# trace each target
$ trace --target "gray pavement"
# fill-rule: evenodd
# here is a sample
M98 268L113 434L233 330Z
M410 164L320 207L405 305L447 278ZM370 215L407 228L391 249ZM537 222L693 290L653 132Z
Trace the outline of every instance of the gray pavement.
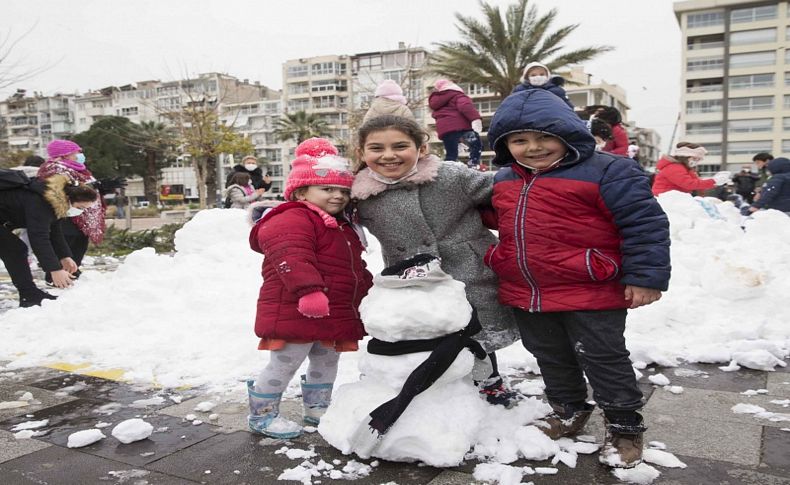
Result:
M279 483L278 475L301 464L302 459L293 460L276 451L284 447L313 450L318 456L307 459L315 465L320 459L340 469L353 460L374 466L368 476L356 477L354 484L414 484L451 485L476 483L472 476L476 461L449 469L344 456L325 442L317 432L287 442L265 439L246 430L246 396L204 394L200 389L176 390L147 389L101 378L71 374L47 368L4 369L0 361L0 401L13 401L29 391L35 399L22 408L0 409L0 484L180 484L195 483L260 484ZM790 398L790 373L786 367L773 373L745 370L726 374L713 365L685 365L679 368L657 369L686 390L679 395L642 383L648 401L643 413L649 426L645 441L660 441L689 467L685 469L656 468L662 472L656 484L790 484L790 421L772 421L751 415L732 413L731 406L740 403L756 404L774 412L789 415L790 409L770 402ZM575 470L558 464L558 474L525 476L523 481L538 484L620 484L608 469L597 464L597 455L580 455ZM111 426L131 417L142 417L156 429L149 439L125 445L110 437ZM67 449L67 436L78 430L92 428L99 420L111 424L103 430L107 438L85 448ZM20 422L49 419L45 434L28 439L15 440L11 429ZM302 411L297 399L283 402L284 415L298 420ZM602 438L602 418L597 414L584 432ZM195 411L196 404L206 401L219 403L207 413ZM519 460L514 466L551 467L550 463ZM311 483L331 483L349 480L318 476ZM766 388L767 393L748 397L741 392ZM139 401L158 396L164 398L141 408ZM185 417L189 416L203 422L197 425Z

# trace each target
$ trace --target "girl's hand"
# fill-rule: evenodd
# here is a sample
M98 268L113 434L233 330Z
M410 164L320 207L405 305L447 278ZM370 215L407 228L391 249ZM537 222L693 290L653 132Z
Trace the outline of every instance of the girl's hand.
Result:
M640 287L631 285L626 285L624 295L626 300L630 300L631 304L629 308L633 309L650 304L660 299L662 295L661 291L656 289Z
M71 257L67 257L60 260L60 261L64 270L71 274L73 274L79 269L76 263Z
M299 300L297 310L303 315L310 318L321 318L329 315L329 304L327 296L321 291L316 291L303 296Z

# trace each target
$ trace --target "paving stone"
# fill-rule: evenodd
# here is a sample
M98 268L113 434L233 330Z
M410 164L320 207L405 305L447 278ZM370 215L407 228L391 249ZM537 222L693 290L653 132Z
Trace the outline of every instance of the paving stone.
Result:
M790 477L790 431L783 431L780 429L769 427L765 427L763 437L763 448L762 463L773 469L781 470ZM790 422L787 428L785 429L790 429Z
M0 464L0 475L3 485L31 485L35 484L80 485L108 483L112 484L116 483L158 485L183 485L189 483L197 483L178 477L172 477L161 473L134 467L108 459L54 446Z
M767 383L766 387L769 391L769 396L773 396L778 399L786 399L790 398L790 375L783 373L769 373L767 377Z
M46 448L51 445L34 439L25 439L17 440L12 432L0 431L0 463Z
M33 367L18 369L11 369L7 368L8 362L4 361L0 367L0 385L10 385L14 384L23 385L29 384L36 381L67 375L68 373L54 369L43 367Z
M275 451L285 446L287 442L275 441L271 444L260 445L261 438L248 432L238 432L227 434L221 434L151 464L147 467L168 474L211 483L245 484L256 483L277 483L277 478L284 470L298 466L304 459L289 459L285 454L275 454ZM356 485L380 484L390 482L401 484L424 484L429 482L442 471L432 467L380 461L368 477L362 477L352 482ZM319 455L308 460L313 463L323 460L329 464L336 459L343 462L335 467L340 469L353 458L342 454L333 448L326 446L318 446L313 449ZM297 449L309 448L292 441L288 448ZM361 463L371 464L371 460L357 460ZM321 477L322 482L332 481L325 477ZM205 474L206 470L210 470L211 474Z
M141 386L135 386L127 383L90 376L70 373L52 378L36 381L29 385L80 398L98 401L107 401L130 405L135 401L151 399L156 396L164 397L164 401L157 405L150 405L139 409L144 409L148 411L168 406L173 402L166 398L167 394L159 390Z
M670 381L670 385L677 385L686 388L704 389L739 393L747 390L764 388L766 384L766 372L747 369L742 369L736 372L726 372L719 370L718 365L710 364L686 364L674 368L657 368L654 373L643 372L646 380L648 375L663 373Z
M16 408L0 409L0 422L18 416L24 416L28 414L32 414L42 409L58 405L66 402L73 401L74 397L64 396L59 396L52 392L24 385L11 384L7 385L0 385L0 401L17 401L23 393L29 392L33 395L33 400L29 401L29 405Z
M655 466L661 472L661 476L653 483L664 485L688 485L711 484L744 485L787 485L790 481L790 476L783 472L763 467L751 467L724 461L702 459L688 456L676 455L680 460L689 466L684 469L674 469Z
M782 408L769 403L777 397L763 395L747 396L737 393L688 388L683 393L678 395L667 392L656 392L644 408L645 412L681 416L694 417L702 419L758 425L781 427L787 427L790 422L773 422L766 419L760 419L751 414L737 414L730 409L738 403L753 404L775 412L784 412Z
M141 465L155 460L206 439L216 434L215 427L205 424L196 426L189 422L171 416L151 414L139 414L139 410L118 406L108 408L107 404L83 399L79 399L62 405L49 408L34 413L34 417L22 419L18 417L2 422L3 428L9 428L20 421L50 419L49 424L45 429L50 432L36 439L60 446L67 446L68 436L75 432L93 428L100 421L112 424L101 429L106 437L97 443L78 449L82 452L105 457L133 465ZM155 429L168 428L160 432L154 432L148 439L129 444L122 444L111 436L112 429L120 422L135 417L140 417L152 425ZM115 410L110 415L106 413Z
M653 412L645 412L645 417L648 427L645 437L645 442L658 441L665 443L669 452L686 456L731 462L746 465L759 465L762 429L759 424L748 424L723 420L712 414L708 419L677 415L671 415Z

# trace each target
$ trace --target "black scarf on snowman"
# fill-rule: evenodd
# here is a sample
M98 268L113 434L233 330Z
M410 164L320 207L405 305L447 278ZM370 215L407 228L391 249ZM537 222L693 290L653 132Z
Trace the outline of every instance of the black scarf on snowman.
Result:
M372 354L391 356L430 351L430 355L409 375L398 395L378 407L370 413L371 419L368 425L381 436L386 433L402 414L414 398L433 384L450 366L464 348L468 348L477 359L484 360L487 356L485 349L471 337L481 331L482 327L478 319L476 310L473 308L471 319L466 327L456 332L440 337L431 339L388 342L373 338L368 342L367 351ZM376 284L396 288L434 284L450 277L440 269L436 263L439 259L430 254L421 254L384 269L381 274L384 278L379 279Z

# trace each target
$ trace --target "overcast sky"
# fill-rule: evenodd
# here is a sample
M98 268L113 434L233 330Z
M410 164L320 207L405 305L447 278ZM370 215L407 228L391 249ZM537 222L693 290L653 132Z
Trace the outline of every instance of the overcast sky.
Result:
M29 68L51 66L48 70L20 84L0 91L3 99L18 87L43 93L76 92L152 79L171 80L202 72L219 71L278 89L282 87L281 66L284 60L330 54L349 54L397 48L399 40L411 46L431 47L434 42L458 39L454 12L480 17L478 0L439 1L435 0L144 0L3 0L0 17L0 34L16 39L32 29L14 48L10 58ZM532 0L541 13L556 6L559 17L552 30L567 24L581 24L565 43L570 49L590 45L610 45L616 49L584 64L588 74L624 88L632 108L628 117L642 126L657 129L662 136L662 147L666 147L678 112L680 87L680 34L670 0ZM504 7L511 3L505 0L493 0L489 2Z

